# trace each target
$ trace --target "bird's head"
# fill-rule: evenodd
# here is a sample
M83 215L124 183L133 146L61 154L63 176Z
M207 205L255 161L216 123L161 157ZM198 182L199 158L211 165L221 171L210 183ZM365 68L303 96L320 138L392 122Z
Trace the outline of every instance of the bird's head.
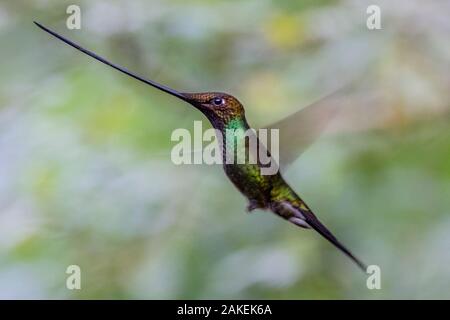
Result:
M228 94L219 92L208 92L204 93L181 93L185 98L184 100L202 112L207 118L213 122L220 122L225 123L232 119L244 117L244 109L241 103L234 97Z

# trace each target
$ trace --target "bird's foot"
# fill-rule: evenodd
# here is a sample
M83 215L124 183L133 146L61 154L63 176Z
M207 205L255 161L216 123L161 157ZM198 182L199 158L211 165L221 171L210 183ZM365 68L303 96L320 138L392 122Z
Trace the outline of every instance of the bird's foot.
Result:
M247 213L251 213L254 210L260 208L262 208L260 204L259 205L258 201L254 200L250 200L248 205L247 206L246 211L247 209Z

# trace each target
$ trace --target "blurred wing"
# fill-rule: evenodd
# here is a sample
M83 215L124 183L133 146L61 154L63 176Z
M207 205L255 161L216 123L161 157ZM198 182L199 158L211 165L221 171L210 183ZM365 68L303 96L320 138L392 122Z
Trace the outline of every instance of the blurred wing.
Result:
M265 127L268 129L279 129L279 161L280 167L283 171L304 152L320 135L326 128L329 123L335 118L337 114L343 107L348 99L348 86L345 86L296 112L282 119L277 122ZM270 142L269 144L269 150L271 150Z

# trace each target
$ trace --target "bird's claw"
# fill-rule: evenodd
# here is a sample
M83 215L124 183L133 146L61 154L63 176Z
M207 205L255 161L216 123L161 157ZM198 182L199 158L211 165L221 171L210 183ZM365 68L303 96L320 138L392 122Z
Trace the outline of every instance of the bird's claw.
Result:
M251 213L254 210L260 208L260 207L259 203L255 200L250 200L248 205L247 206L246 211L247 209L247 213Z

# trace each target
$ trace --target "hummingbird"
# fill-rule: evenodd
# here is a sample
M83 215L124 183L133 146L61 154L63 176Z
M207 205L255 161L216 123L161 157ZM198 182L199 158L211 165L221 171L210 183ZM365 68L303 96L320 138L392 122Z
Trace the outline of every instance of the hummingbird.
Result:
M266 175L262 174L261 168L265 166L259 159L254 163L230 163L227 157L235 157L250 152L248 142L240 140L246 138L241 135L235 135L232 143L236 143L237 148L231 148L229 141L223 142L218 138L223 160L223 168L227 176L232 183L248 200L247 212L257 209L270 211L289 222L299 227L307 229L313 229L356 263L359 268L366 272L367 266L341 243L317 217L309 207L285 180L279 169L274 174ZM37 22L33 22L40 28L58 39L89 56L133 78L143 82L159 90L175 97L189 104L203 114L210 122L212 126L224 136L226 130L238 130L248 132L250 126L247 121L244 107L237 98L229 94L221 92L210 92L192 93L180 92L164 85L136 74L123 67L109 61L93 52L86 49ZM259 148L264 148L257 138ZM265 149L266 154L270 156L270 152Z

